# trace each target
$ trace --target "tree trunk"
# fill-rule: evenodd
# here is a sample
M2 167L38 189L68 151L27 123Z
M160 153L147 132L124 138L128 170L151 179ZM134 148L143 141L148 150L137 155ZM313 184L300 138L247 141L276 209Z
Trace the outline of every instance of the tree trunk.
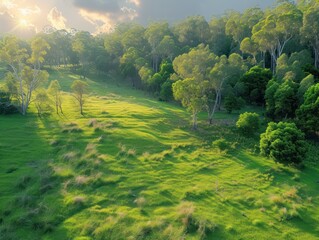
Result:
M318 50L315 46L314 48L315 62L315 68L319 68L319 48Z
M60 111L63 116L63 114L62 105L59 105Z
M197 114L198 113L194 112L193 113L192 119L193 117L192 122L193 120L192 128L193 130L197 130Z
M216 111L218 104L218 102L220 91L216 90L216 94L214 106L211 114L209 118L209 123L212 124L213 122L213 117Z
M219 91L218 104L218 110L221 111L221 105L222 97L221 90Z
M83 104L82 95L79 100L80 107L80 111L81 115L85 115L83 113Z
M262 52L262 56L263 66L264 69L266 66L266 52Z

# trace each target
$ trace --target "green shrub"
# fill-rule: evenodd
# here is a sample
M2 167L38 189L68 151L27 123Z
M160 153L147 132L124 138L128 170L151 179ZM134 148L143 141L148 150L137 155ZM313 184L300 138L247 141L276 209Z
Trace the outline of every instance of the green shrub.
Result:
M247 136L252 136L255 132L259 130L260 126L260 121L259 116L257 113L253 113L245 112L239 116L239 118L236 124L237 129L244 135Z
M217 140L212 143L213 146L219 149L220 152L228 150L229 148L230 147L228 142L223 138L218 140Z
M261 153L264 155L272 158L276 161L286 163L293 163L298 164L302 162L306 155L307 150L306 145L305 137L303 132L297 128L294 123L281 122L277 123L270 122L265 133L261 134L260 147Z
M18 109L11 103L11 97L9 93L0 89L0 115L3 114L3 115L10 114L18 113Z

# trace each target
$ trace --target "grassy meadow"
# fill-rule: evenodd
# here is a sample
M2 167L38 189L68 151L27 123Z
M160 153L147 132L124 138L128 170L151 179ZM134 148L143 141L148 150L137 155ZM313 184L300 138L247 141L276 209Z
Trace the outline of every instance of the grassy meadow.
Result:
M63 100L64 115L37 116L36 109L32 106L27 116L13 115L0 117L0 239L49 240L74 239L78 240L101 239L115 240L126 239L185 239L189 240L202 239L319 239L319 189L318 145L312 144L303 170L278 164L271 160L260 156L258 152L259 136L250 139L239 136L234 126L239 113L218 113L213 126L207 126L205 113L201 115L200 129L196 132L190 129L190 116L184 109L177 105L157 101L143 92L119 84L111 77L96 77L86 79L90 86L90 94L85 98L84 117L80 115L78 106L69 92L72 81L80 77L65 70L50 70L50 80L58 79L64 91ZM230 147L226 152L212 146L212 142L225 137Z

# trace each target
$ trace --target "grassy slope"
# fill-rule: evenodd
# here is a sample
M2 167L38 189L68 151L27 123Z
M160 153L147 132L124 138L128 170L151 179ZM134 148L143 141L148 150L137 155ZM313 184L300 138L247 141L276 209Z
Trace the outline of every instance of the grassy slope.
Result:
M319 239L318 186L318 169L314 162L302 171L276 164L253 153L257 140L240 138L231 128L220 123L215 126L203 128L197 132L190 131L188 125L188 114L181 108L147 98L144 93L117 86L109 79L107 83L89 81L92 93L85 104L85 116L80 116L74 99L65 93L64 116L53 115L39 119L34 113L27 116L0 116L0 150L1 167L0 182L0 235L8 239L178 239L185 235L187 239L198 239L204 236L208 239L292 239ZM211 148L211 141L225 137L234 148L227 154ZM59 79L66 92L76 75L53 71L50 79ZM218 114L218 118L226 118L231 122L237 115ZM310 158L315 159L319 150L313 145L313 154Z

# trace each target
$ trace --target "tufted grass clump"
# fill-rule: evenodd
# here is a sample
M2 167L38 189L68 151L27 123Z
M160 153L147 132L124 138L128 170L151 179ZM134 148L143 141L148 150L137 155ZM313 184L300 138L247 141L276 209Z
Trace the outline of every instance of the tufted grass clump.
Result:
M226 139L222 138L217 140L216 140L212 142L212 145L213 147L218 149L220 153L225 152L227 152L231 148L230 144Z

